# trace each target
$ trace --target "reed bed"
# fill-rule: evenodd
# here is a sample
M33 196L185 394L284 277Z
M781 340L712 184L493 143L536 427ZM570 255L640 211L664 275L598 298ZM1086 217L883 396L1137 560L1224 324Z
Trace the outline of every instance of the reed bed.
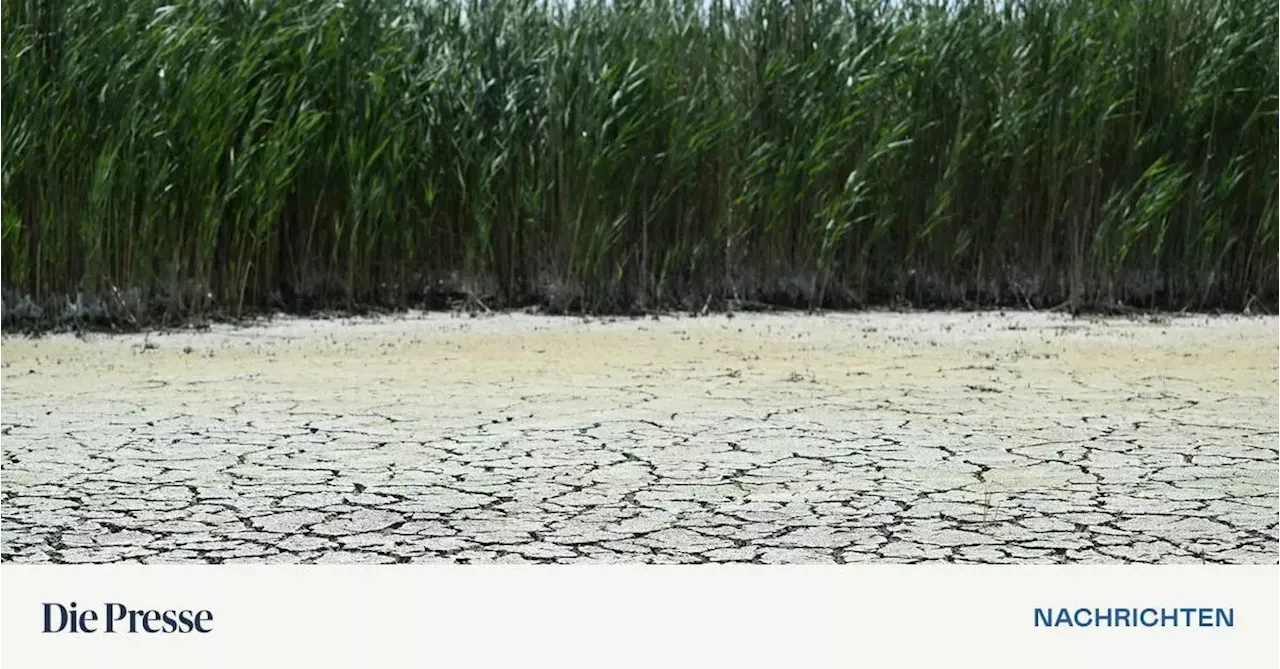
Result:
M3 277L5 324L64 322L136 325L284 310L432 307L463 297L493 307L538 304L560 311L621 312L763 303L826 308L878 305L1275 310L1277 299L1277 6L1272 0L1035 0L999 2L688 0L623 1L197 0L119 2L12 0L3 4Z

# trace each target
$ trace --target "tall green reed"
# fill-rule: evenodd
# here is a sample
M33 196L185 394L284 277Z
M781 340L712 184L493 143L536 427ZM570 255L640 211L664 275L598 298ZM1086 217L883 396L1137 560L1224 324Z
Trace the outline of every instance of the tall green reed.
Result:
M585 311L693 307L739 298L835 308L877 304L1204 308L1275 308L1277 297L1277 14L1263 0L1029 0L1022 2L699 0L602 1L218 0L113 3L17 0L3 4L3 281L7 306L22 297L51 319L68 299L106 300L106 314L178 319L212 311L415 306L455 291L512 306L536 301Z

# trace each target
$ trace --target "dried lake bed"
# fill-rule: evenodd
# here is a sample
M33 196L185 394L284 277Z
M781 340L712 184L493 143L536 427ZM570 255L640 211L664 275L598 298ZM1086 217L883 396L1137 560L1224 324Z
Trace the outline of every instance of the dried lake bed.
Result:
M4 337L0 398L3 561L17 563L142 562L224 563L453 562L685 563L975 562L980 563L1278 563L1277 317L1078 318L1048 313L868 313L822 315L742 314L735 316L591 319L526 315L413 314L377 319L277 319L262 325L154 334Z

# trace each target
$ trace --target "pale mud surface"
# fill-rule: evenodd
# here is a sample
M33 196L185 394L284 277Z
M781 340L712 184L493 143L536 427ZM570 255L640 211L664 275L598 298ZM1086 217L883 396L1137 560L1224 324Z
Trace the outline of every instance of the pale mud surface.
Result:
M686 562L1277 563L1277 319L1236 317L1092 320L1045 314L776 315L600 321L515 315L470 318L440 314L373 321L279 320L267 326L157 335L5 338L3 348L3 560L9 562Z

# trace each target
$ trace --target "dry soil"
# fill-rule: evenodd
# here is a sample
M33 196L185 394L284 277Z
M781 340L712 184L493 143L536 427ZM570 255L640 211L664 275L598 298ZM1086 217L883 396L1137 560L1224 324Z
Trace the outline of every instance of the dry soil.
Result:
M4 338L2 356L3 560L7 562L727 562L1236 563L1277 564L1277 318L1269 317L1076 318L1042 313L865 313L606 320L510 315L415 314L380 320L277 320L265 325L152 335Z

